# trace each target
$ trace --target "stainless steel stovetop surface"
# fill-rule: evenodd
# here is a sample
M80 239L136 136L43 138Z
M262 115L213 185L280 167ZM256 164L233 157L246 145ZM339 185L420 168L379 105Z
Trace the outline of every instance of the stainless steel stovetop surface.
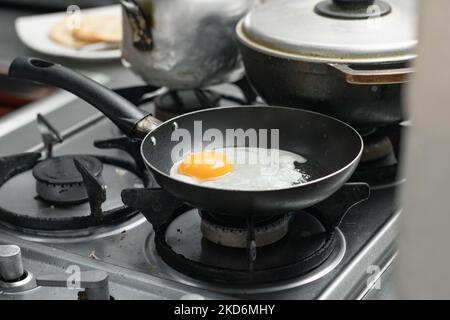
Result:
M15 244L22 248L25 269L37 276L50 273L64 273L68 266L77 265L83 270L94 269L106 271L110 276L111 295L116 299L177 299L187 294L198 294L206 298L295 299L341 299L364 298L376 281L391 264L396 253L394 243L397 233L397 227L400 214L395 205L395 187L373 190L370 199L364 203L353 208L346 217L340 227L342 234L341 244L334 253L336 263L325 266L326 275L317 279L317 273L284 283L263 287L241 287L231 284L226 288L192 279L178 273L160 260L152 247L152 226L140 214L119 225L88 230L84 234L75 236L60 234L56 237L32 235L0 227L0 244ZM66 93L56 93L63 96L64 103L48 112L51 121L58 123L58 119L73 113L73 108L80 108L82 115L89 113L84 119L73 118L72 126L67 126L62 130L65 136L65 141L54 149L55 155L82 153L114 156L127 159L128 155L119 151L108 151L96 149L93 145L94 140L116 136L119 132L109 121L101 117L95 112L85 111L91 107L76 99L67 99ZM35 142L30 144L29 141L36 141L35 123L31 121L23 124L0 137L0 157L13 153L42 150L42 145ZM76 292L67 289L39 287L23 293L0 293L0 299L69 299L76 298ZM25 113L36 113L40 105L45 106L45 99ZM218 89L228 92L232 90L226 86ZM0 132L5 124L0 122ZM20 201L19 194L14 201Z

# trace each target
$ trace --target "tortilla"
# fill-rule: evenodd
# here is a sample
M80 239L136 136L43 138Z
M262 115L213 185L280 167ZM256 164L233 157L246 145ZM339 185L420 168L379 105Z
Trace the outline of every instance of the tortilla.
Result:
M77 40L82 41L93 43L100 42L117 43L121 42L122 38L122 30L121 15L109 15L89 14L85 14L87 15L82 15L81 20L80 28L74 29L73 34Z
M72 48L80 48L84 46L89 44L89 42L83 41L78 39L73 36L73 31L69 28L69 24L67 19L63 19L55 24L51 29L49 35L50 39L61 45Z

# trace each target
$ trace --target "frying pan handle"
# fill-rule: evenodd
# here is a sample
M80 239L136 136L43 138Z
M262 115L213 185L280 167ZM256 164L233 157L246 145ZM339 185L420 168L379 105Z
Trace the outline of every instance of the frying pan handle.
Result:
M59 64L31 57L16 57L10 66L8 75L14 78L30 80L58 87L66 90L76 95L91 104L110 119L126 134L131 137L142 137L155 128L162 122L152 117L146 112L138 108L119 95L100 84L86 77Z
M339 72L344 75L346 82L350 84L369 85L394 84L399 84L403 83L408 82L411 75L414 72L412 68L403 68L380 70L357 70L352 68L346 64L332 64L328 64L328 65Z

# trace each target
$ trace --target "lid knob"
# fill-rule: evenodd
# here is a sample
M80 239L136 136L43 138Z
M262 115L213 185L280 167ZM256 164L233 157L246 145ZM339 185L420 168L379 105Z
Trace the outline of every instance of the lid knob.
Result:
M374 0L333 0L334 3L338 5L371 5L376 1Z
M315 8L315 13L328 17L338 19L345 19L350 20L376 18L389 14L391 11L391 6L386 2L379 0L325 0L317 4Z

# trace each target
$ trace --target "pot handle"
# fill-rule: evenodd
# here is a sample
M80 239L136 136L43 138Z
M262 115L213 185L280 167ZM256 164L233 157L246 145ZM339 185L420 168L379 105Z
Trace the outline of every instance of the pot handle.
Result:
M346 64L334 64L330 63L328 65L339 72L344 75L346 82L350 84L367 85L395 84L399 84L403 83L408 82L411 75L414 72L412 68L399 68L395 69L375 70L357 70L352 68Z
M139 5L133 0L121 0L120 2L123 9L126 14L131 29L132 35L132 41L135 48L141 51L147 51L152 50L154 45L153 41L152 26L152 20L147 16Z
M105 115L130 137L142 137L157 127L161 122L155 118L151 117L148 113L140 109L119 95L100 84L92 80L77 72L71 70L59 64L56 64L48 61L30 57L18 57L10 64L8 75L13 78L36 81L41 83L55 86L66 90L72 93L91 104Z

